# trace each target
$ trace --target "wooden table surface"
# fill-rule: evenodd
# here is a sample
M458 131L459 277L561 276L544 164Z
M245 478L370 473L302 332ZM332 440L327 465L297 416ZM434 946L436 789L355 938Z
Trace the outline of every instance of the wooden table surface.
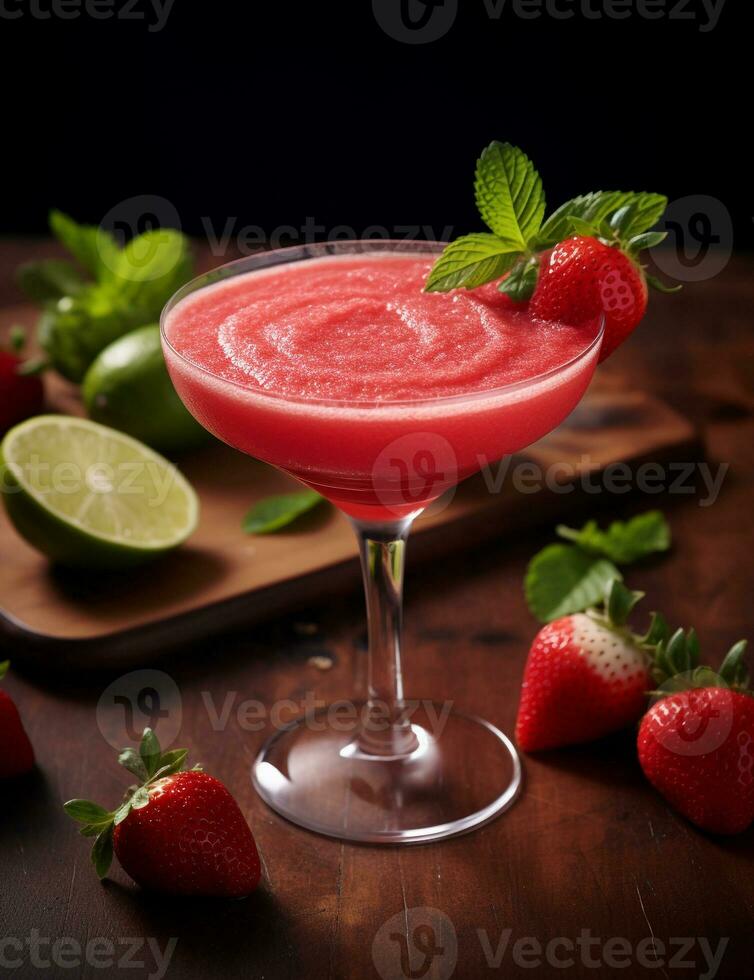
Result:
M754 831L729 839L706 837L670 811L641 776L631 732L601 743L525 759L525 792L513 809L480 831L441 844L383 850L342 844L296 829L267 810L252 790L248 770L267 731L247 731L237 707L246 699L301 699L308 690L325 699L346 698L363 678L363 601L354 580L353 591L319 609L304 609L243 635L225 636L160 664L179 689L182 712L169 720L181 727L176 741L230 787L253 826L266 869L263 886L244 902L175 901L141 893L117 867L103 886L89 867L88 846L60 809L63 800L80 795L113 805L126 785L105 734L117 740L122 708L96 710L100 696L115 675L52 677L12 673L4 684L21 709L40 764L34 776L0 789L0 937L0 972L23 977L162 976L168 951L167 976L200 980L231 977L303 980L421 977L685 977L743 978L753 976ZM670 557L634 568L630 581L675 623L694 624L713 663L741 635L754 639L752 494L754 486L754 260L737 259L714 280L689 286L679 297L653 297L651 314L637 336L602 369L665 398L703 429L709 465L730 464L720 497L709 506L700 476L696 493L585 495L578 505L606 520L659 505L667 511L676 541ZM479 713L509 732L513 729L524 657L536 628L523 600L521 584L527 558L551 536L544 530L500 539L431 566L409 565L406 605L406 675L409 696L452 699L459 709ZM28 247L5 244L0 302L17 302L6 271ZM409 967L394 936L407 928L420 947ZM333 668L323 672L309 662L316 653L333 657ZM427 931L414 932L425 919L434 927L436 943Z

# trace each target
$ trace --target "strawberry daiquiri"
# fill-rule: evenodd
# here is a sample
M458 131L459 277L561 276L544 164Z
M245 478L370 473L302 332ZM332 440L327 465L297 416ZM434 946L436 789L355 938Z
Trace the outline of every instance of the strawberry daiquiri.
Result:
M424 254L378 251L288 263L241 275L189 294L170 311L165 326L167 363L180 396L203 425L232 446L287 470L355 516L379 521L415 511L476 470L532 443L558 424L578 403L597 364L599 313L578 327L533 317L526 310L514 310L493 285L451 295L422 292L432 261Z
M430 503L466 477L541 438L570 415L587 388L605 344L610 352L626 339L644 315L649 279L637 256L664 236L651 230L667 204L662 195L612 191L583 195L557 208L547 219L542 181L525 153L508 144L492 143L478 160L475 187L478 210L489 231L464 236L449 244L378 240L311 244L253 255L192 281L174 296L162 316L163 350L176 390L192 414L222 441L283 470L336 504L351 520L357 535L367 601L368 649L365 700L345 703L351 719L333 719L328 708L306 713L271 736L251 769L255 788L273 809L296 824L341 839L379 844L417 843L468 832L501 814L515 799L521 786L521 763L513 743L494 724L430 701L409 702L404 697L400 640L404 559L410 524ZM463 661L459 650L446 669Z

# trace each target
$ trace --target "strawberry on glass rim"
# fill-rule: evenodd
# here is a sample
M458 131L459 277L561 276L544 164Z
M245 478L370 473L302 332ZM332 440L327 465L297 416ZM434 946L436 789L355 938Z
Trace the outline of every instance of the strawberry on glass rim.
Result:
M180 748L163 753L153 730L146 728L139 749L125 748L117 760L140 781L128 789L121 804L112 812L88 800L74 799L64 805L67 814L82 825L80 834L94 838L92 861L100 879L108 873L114 852L123 868L136 883L146 888L175 895L242 898L254 891L260 880L260 860L252 833L237 803L223 784L196 766L190 770L183 770L188 751Z
M675 291L647 273L639 258L642 251L662 243L667 233L652 230L666 209L666 196L640 192L600 191L582 195L563 204L545 221L545 198L541 179L528 157L517 147L495 141L484 150L477 164L475 187L477 208L491 232L466 235L449 244L432 269L425 287L427 291L448 291L461 287L471 289L499 279L499 290L514 304L524 306L536 317L576 326L604 314L605 328L600 360L606 359L629 337L646 313L649 285L664 292Z

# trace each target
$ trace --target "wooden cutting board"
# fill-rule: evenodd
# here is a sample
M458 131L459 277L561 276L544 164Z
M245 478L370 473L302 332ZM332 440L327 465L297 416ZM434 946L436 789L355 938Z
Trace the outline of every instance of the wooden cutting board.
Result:
M269 536L246 536L241 529L241 519L255 500L298 487L292 478L218 443L178 461L198 492L202 508L199 528L186 546L152 564L123 573L81 573L52 566L18 537L4 513L0 513L0 649L4 655L64 667L124 667L175 647L303 605L356 581L356 546L349 522L333 508L325 504L288 529ZM642 393L615 390L603 380L597 382L570 420L521 456L545 469L553 463L565 463L573 474L597 473L617 462L663 461L697 446L693 427L670 407ZM578 494L544 491L533 494L516 491L509 472L501 490L490 493L490 476L478 475L460 486L450 502L442 501L416 522L411 544L411 556L425 557L533 523L562 517ZM75 388L50 375L47 380L50 410L82 413ZM0 327L12 322L30 322L27 310L3 311Z

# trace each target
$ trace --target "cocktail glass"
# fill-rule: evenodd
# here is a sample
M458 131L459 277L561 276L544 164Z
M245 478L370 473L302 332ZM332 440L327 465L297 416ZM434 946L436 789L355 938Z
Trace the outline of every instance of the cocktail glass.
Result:
M350 402L285 396L229 381L185 357L170 340L170 313L187 295L232 277L328 256L371 256L390 251L430 257L444 249L442 243L372 241L311 244L262 253L227 264L190 282L171 299L162 316L163 348L176 390L195 417L220 439L289 473L327 497L351 519L358 540L366 595L368 626L367 689L365 699L305 713L272 736L257 757L252 773L254 785L267 804L287 819L310 830L341 839L371 843L418 843L465 833L490 821L512 804L522 785L521 763L512 742L494 724L452 709L452 703L408 700L404 695L401 643L402 590L406 541L413 520L444 492L482 467L530 444L560 423L580 401L597 364L603 326L595 321L579 354L545 373L491 390L450 397ZM454 658L453 669L463 669L461 658Z

